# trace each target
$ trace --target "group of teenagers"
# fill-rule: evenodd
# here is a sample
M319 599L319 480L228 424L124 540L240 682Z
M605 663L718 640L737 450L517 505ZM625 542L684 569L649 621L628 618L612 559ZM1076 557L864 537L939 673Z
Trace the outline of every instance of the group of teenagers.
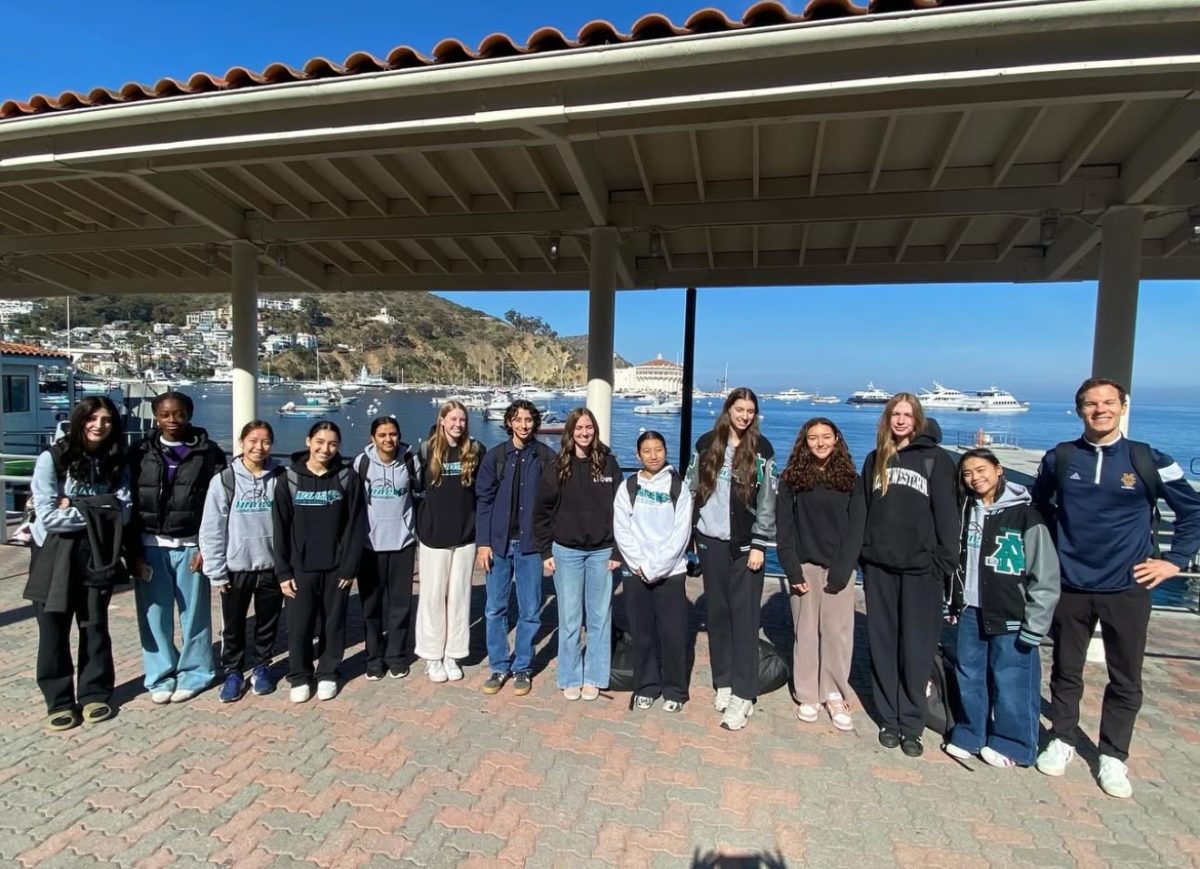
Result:
M368 680L406 678L411 623L416 654L432 682L460 681L469 652L471 579L474 566L485 572L486 694L531 692L545 576L552 574L558 613L556 684L565 701L594 700L609 685L614 584L619 582L632 644L633 709L678 712L688 700L689 557L702 573L714 705L726 730L746 728L758 698L760 621L766 551L775 546L786 577L794 625L793 688L800 722L817 722L824 710L835 729L852 731L849 678L855 631L855 573L862 568L875 714L880 745L921 756L928 682L947 620L957 626L948 652L955 669L957 722L942 748L953 757L1062 775L1075 752L1086 647L1100 623L1109 672L1100 728L1100 785L1116 797L1132 793L1125 762L1141 695L1141 674L1152 588L1184 568L1200 547L1200 499L1171 457L1120 435L1128 394L1112 380L1085 380L1074 397L1084 434L1047 452L1031 489L1007 480L999 458L987 448L968 449L956 464L940 446L941 431L910 392L893 395L879 418L875 446L858 470L837 424L823 417L806 421L780 471L771 443L760 432L758 398L749 388L734 388L682 474L669 463L665 437L647 430L636 439L640 469L626 479L589 409L569 413L557 452L538 439L541 412L527 400L512 401L504 417L506 440L488 450L470 435L466 409L457 400L443 403L428 437L412 448L391 416L375 419L363 453L346 460L338 426L319 420L288 462L275 460L272 426L258 419L244 425L232 461L194 422L191 398L173 391L153 400L154 431L128 451L116 407L106 397L86 397L74 409L65 438L38 458L33 476L33 552L26 591L39 625L37 676L53 731L111 718L114 670L106 610L123 565L133 578L147 689L154 703L185 702L217 682L222 703L276 690L272 654L281 613L287 612L289 699L331 700L338 694L350 589L357 581L362 607ZM1050 739L1038 754L1042 642L1052 638ZM1172 548L1160 556L1152 538L1159 497L1176 512ZM219 589L222 622L219 674L212 650L210 587ZM80 632L77 661L70 656L72 622ZM253 638L246 638L250 605L255 613ZM414 573L421 592L413 615ZM508 618L515 591L515 632Z

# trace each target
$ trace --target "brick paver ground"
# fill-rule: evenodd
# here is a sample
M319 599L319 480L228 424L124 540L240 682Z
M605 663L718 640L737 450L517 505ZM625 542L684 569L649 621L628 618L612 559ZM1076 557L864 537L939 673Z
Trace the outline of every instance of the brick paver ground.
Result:
M1093 779L1094 747L1056 781L1029 770L995 770L977 761L963 766L933 749L917 761L878 747L869 716L856 708L857 732L842 735L827 722L800 724L786 689L763 697L746 731L722 732L713 708L701 604L696 613L692 700L680 715L629 711L629 695L606 691L597 703L565 703L554 688L551 585L533 694L486 697L477 690L485 675L482 623L476 617L465 681L434 686L415 668L409 679L366 682L357 604L352 605L346 686L334 702L291 705L284 691L223 706L212 690L184 705L154 706L143 691L132 593L117 594L112 607L120 712L115 720L61 734L42 732L43 706L33 675L37 631L29 604L20 598L28 553L0 546L0 865L240 866L532 865L919 867L1048 866L1200 866L1200 620L1191 615L1155 614L1145 672L1147 694L1131 761L1136 795L1126 802L1104 796ZM767 591L765 632L785 647L790 640L783 597ZM1095 734L1103 668L1090 665L1083 724ZM859 645L852 682L865 693L866 661ZM482 588L477 586L474 612L482 610Z

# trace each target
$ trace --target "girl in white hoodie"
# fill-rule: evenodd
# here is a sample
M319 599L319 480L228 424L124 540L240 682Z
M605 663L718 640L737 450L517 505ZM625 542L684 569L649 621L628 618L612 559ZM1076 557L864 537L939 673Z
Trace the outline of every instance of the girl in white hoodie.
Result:
M657 698L664 697L663 710L674 714L688 698L687 669L688 601L685 588L686 552L692 533L692 496L676 469L668 464L665 438L657 431L645 431L637 440L637 452L644 468L618 488L614 504L614 537L622 563L623 592L633 649L634 708L649 709Z

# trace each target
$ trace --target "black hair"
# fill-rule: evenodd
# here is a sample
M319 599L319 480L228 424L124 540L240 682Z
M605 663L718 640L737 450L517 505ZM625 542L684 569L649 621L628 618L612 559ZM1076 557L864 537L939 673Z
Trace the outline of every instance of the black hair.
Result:
M514 399L505 412L504 419L504 427L507 434L511 437L513 433L512 421L520 410L527 410L532 417L533 423L531 437L536 436L540 429L541 421L541 412L532 402L526 399Z
M338 438L340 443L342 436L340 429L337 424L329 420L319 420L310 427L307 437L311 438L321 431L332 431Z
M249 433L256 429L265 428L272 443L276 440L272 427L269 422L259 419L255 419L246 423L242 428L238 438L239 442L247 437Z
M71 414L61 460L62 466L70 476L80 482L91 482L92 461L96 459L99 480L107 483L114 488L118 487L125 465L125 444L123 423L116 405L109 397L93 395L82 398L76 405ZM106 439L95 452L89 452L85 444L84 427L91 416L101 409L106 409L112 416L112 425Z
M174 391L167 391L154 397L151 401L151 407L152 413L156 414L161 406L168 400L174 400L180 403L184 410L187 416L187 420L190 422L194 415L194 403L191 397L185 393Z
M644 441L654 439L662 443L664 450L668 447L664 436L656 430L647 430L640 434L636 441L636 450L640 453L640 448Z
M1000 460L991 449L984 448L973 448L964 452L958 462L956 469L956 484L961 501L975 497L975 492L963 483L962 474L964 463L970 459L977 459L989 462L1000 471L999 487L997 491L997 497L1004 486L1003 466Z
M395 427L397 431L397 438L401 438L401 430L397 420L394 416L380 416L371 421L370 428L370 435L373 437L381 426L387 424Z

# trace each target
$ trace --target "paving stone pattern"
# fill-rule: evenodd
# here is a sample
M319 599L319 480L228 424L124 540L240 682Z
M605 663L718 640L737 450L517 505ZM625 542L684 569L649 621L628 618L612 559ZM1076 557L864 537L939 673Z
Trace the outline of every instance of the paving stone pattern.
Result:
M520 699L507 688L492 698L479 693L486 671L482 620L482 576L475 577L471 656L462 683L428 683L418 666L408 679L366 682L357 600L352 605L345 687L334 702L290 705L285 691L224 706L211 689L187 704L156 707L144 692L132 593L115 594L111 615L118 676L118 718L58 735L42 731L43 703L34 681L36 627L29 604L21 598L28 553L2 546L0 562L0 866L369 866L416 865L889 867L1082 866L1200 866L1200 621L1193 615L1155 614L1145 671L1147 702L1139 719L1131 766L1136 795L1126 802L1104 796L1093 779L1097 753L1089 742L1061 780L1029 770L993 770L977 760L962 766L935 749L937 738L928 732L926 757L915 761L877 746L875 726L855 700L856 732L839 734L828 721L801 724L787 689L762 697L746 731L724 732L713 709L700 582L692 579L694 655L691 701L679 715L630 711L628 694L605 691L598 702L565 703L554 687L554 606L549 582L533 693ZM764 594L764 632L786 650L791 640L785 600L776 587ZM1094 739L1104 668L1090 665L1083 723ZM866 695L868 674L861 612L852 684ZM619 594L614 619L624 622Z

